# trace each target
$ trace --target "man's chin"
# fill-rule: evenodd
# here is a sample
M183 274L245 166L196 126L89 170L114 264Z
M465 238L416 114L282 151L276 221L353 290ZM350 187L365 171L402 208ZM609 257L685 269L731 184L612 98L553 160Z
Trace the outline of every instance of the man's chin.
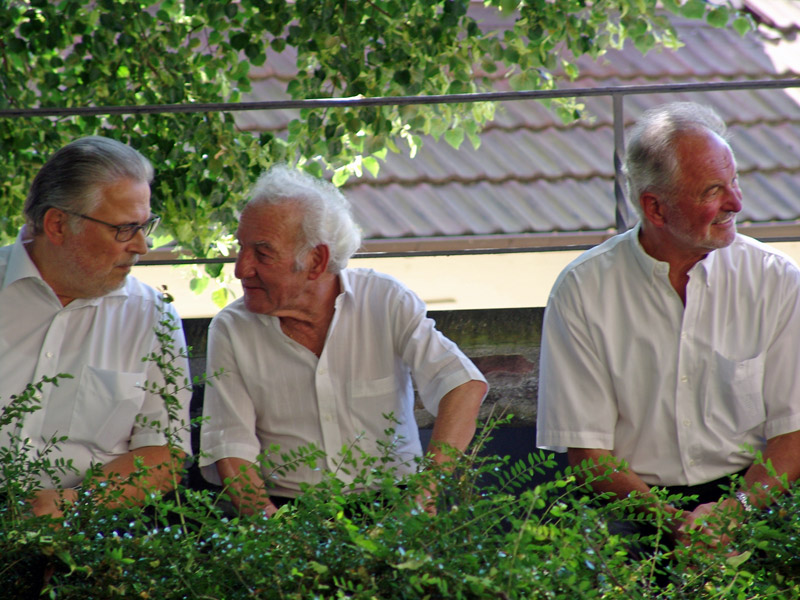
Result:
M245 289L243 293L243 302L246 309L251 312L259 314L268 314L268 312L265 308L263 301L258 300L255 293L249 292Z
M706 244L709 249L719 249L724 248L732 244L735 239L737 231L736 222L731 222L720 225L712 225L706 240Z

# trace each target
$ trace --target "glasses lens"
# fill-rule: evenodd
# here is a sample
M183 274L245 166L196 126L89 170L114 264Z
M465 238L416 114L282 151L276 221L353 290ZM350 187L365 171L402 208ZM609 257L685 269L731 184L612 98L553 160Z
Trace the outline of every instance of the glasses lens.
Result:
M152 215L150 219L144 226L144 232L146 237L151 235L152 232L156 229L160 222L160 217L156 215Z
M139 229L141 227L132 223L128 225L118 226L117 229L116 240L122 242L126 242L131 240Z
M130 224L121 226L117 226L116 240L120 242L126 242L131 240L135 236L138 231L142 230L145 237L148 237L158 225L161 219L156 215L152 215L144 225Z

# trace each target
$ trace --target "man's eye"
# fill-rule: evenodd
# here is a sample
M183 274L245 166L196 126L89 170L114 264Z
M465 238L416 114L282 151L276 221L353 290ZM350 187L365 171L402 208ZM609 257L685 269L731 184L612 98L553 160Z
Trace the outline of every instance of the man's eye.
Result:
M139 226L136 224L128 224L124 225L118 226L118 231L122 234L128 234L132 232L135 232L136 230Z

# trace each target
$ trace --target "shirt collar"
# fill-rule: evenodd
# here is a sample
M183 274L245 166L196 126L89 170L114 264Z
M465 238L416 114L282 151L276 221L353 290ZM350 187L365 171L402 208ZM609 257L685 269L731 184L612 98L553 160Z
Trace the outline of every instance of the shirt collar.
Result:
M641 222L638 222L633 229L628 232L633 253L638 265L646 276L652 279L658 274L662 276L668 276L669 270L669 263L657 260L646 252L641 244L640 240Z
M350 280L349 272L346 267L339 272L338 276L341 286L341 291L337 298L338 302L338 298L349 297L353 296L352 284Z
M32 236L28 235L27 225L23 225L11 249L10 255L4 278L0 287L0 291L19 281L25 279L33 279L38 281L55 295L49 284L43 280L39 271L25 247L26 244L32 242ZM101 297L93 298L77 298L67 306L82 306L98 304L102 298L114 296L128 296L128 278L125 285Z
M637 262L647 276L654 277L658 274L663 274L666 278L669 273L669 263L655 259L644 250L639 239L639 234L641 227L640 221L630 233L633 252ZM697 275L703 279L704 283L708 284L710 275L712 271L716 255L718 251L713 249L701 260L696 263L689 271L690 275Z
M6 271L0 289L5 289L14 283L19 280L28 278L37 279L46 285L40 274L38 269L30 257L24 245L33 239L27 235L27 226L23 226L18 235L11 249Z

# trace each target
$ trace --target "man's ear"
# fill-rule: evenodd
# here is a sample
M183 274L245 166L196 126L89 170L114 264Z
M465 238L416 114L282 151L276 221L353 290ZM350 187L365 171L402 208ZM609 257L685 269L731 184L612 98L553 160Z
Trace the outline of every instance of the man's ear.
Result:
M656 194L649 192L643 192L639 198L644 218L656 227L661 227L665 224L664 211L664 201Z
M314 280L327 271L330 258L330 251L328 246L324 244L319 244L310 252L309 257L310 264L309 267L309 279Z
M66 231L69 227L68 220L68 215L59 209L50 207L46 212L43 219L43 232L51 243L58 246L63 245Z

